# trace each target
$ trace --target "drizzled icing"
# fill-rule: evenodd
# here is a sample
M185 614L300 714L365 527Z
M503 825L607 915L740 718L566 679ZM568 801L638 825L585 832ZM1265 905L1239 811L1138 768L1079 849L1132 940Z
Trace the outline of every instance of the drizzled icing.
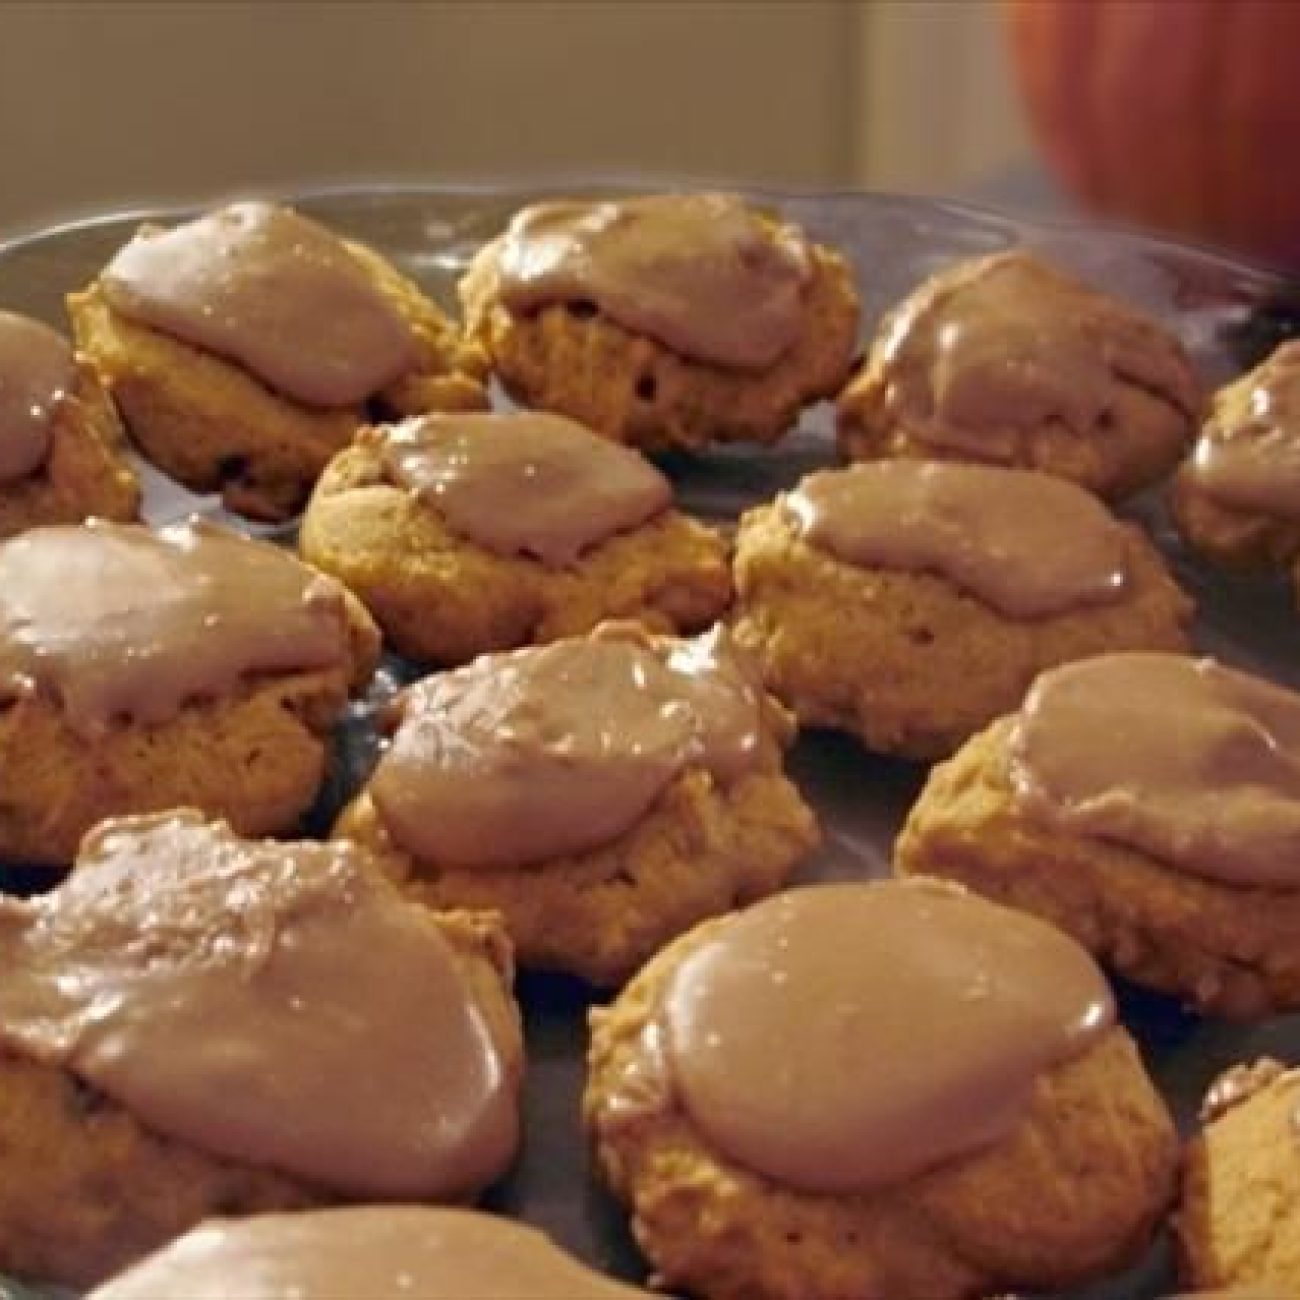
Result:
M847 884L789 891L719 923L669 977L654 1024L668 1081L698 1129L722 1154L787 1186L824 1195L868 1190L904 1180L998 1142L1022 1120L1042 1072L1083 1054L1113 1024L1114 1010L1106 981L1087 953L1067 936L1041 921L934 882L893 882L877 885ZM646 1079L637 1079L638 1096L650 1097Z
M1282 519L1300 519L1300 341L1284 343L1265 363L1218 395L1213 415L1196 447L1190 466L1192 480L1211 497L1232 508L1260 511Z
M319 224L291 210L263 202L241 202L168 230L146 226L114 257L99 279L108 304L123 316L238 363L279 392L313 407L340 407L358 404L414 367L419 359L416 337L399 311L387 300L343 242Z
M412 491L440 513L456 533L499 555L532 557L555 569L571 566L590 548L648 521L671 506L672 490L667 478L635 452L601 438L574 421L544 413L490 414L428 415L372 434L381 447L386 471L395 483Z
M636 631L620 628L599 630L593 637L481 658L463 668L424 680L405 693L402 721L368 788L387 829L403 847L425 861L447 866L488 867L519 865L584 851L610 841L635 823L677 774L690 764L707 768L721 783L736 780L755 765L761 745L760 690L720 629L694 641L653 640Z
M152 724L170 719L189 701L226 694L247 677L340 667L348 664L349 636L343 588L270 544L253 541L197 521L152 531L141 526L100 523L39 528L0 544L0 699L42 694L56 700L76 729L92 735L123 719Z
M216 1155L272 1167L344 1193L377 1197L454 1197L477 1190L503 1170L518 1140L514 1073L446 940L425 910L404 900L361 852L348 844L250 842L190 811L104 823L85 840L76 871L57 890L28 902L0 901L0 1041L38 1060L64 1066L119 1102L147 1126Z
M517 314L559 303L592 303L613 321L696 360L742 369L765 370L787 352L804 328L803 295L812 275L810 250L804 236L795 227L766 222L734 195L681 193L592 203L570 202L538 204L517 214L501 239L489 249L500 301Z
M1028 471L900 460L871 463L809 475L785 500L785 509L806 541L843 560L859 566L938 573L1011 618L1034 619L1118 600L1126 591L1125 531L1091 495L1064 481Z
M35 472L45 464L51 443L51 429L60 406L71 391L76 379L76 365L70 345L55 331L36 321L0 310L0 485L11 484Z
M1039 677L1014 722L1009 741L1009 771L1015 799L1029 814L1068 831L1121 842L1189 872L1229 884L1294 886L1300 878L1300 695L1208 660L1158 654L1115 654L1067 665Z
M1021 433L1053 422L1080 436L1103 432L1114 397L1114 380L1120 378L1147 388L1189 415L1195 404L1192 374L1177 342L1156 323L1128 305L1097 292L1027 253L1012 252L960 265L935 278L893 312L883 330L880 356L892 372L886 406L917 438L935 447L1002 464L1014 459Z
M386 1206L354 1208L211 1222L187 1234L159 1254L93 1293L89 1300L215 1300L337 1300L341 1297L369 1297L384 1300L404 1294L423 1300L651 1300L650 1294L601 1276L565 1254L539 1232L501 1217L465 1211Z

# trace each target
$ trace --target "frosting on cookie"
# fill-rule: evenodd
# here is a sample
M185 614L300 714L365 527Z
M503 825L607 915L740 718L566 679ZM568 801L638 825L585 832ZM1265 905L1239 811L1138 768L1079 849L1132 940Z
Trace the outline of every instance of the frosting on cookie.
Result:
M47 460L55 415L76 381L76 367L72 350L64 338L42 323L8 312L0 311L0 485L14 483L41 468Z
M805 541L853 565L938 574L1011 618L1040 618L1117 600L1126 592L1125 530L1090 494L1060 479L1034 472L954 464L902 460L875 462L809 475L782 503Z
M688 358L739 369L766 370L790 348L804 328L803 295L813 271L807 239L796 227L766 221L736 196L721 194L672 194L589 203L575 201L540 204L518 212L494 251L499 299L511 312L524 313L555 304L591 304L628 331L648 336Z
M155 1256L94 1292L88 1300L162 1300L183 1295L188 1300L291 1300L333 1300L342 1296L388 1298L406 1294L426 1300L651 1300L648 1293L601 1276L561 1251L539 1232L502 1217L462 1210L384 1205L211 1222L197 1228Z
M1121 378L1147 388L1189 414L1194 404L1190 372L1176 341L1157 324L1124 303L1097 292L1029 254L1016 251L960 265L930 281L892 313L883 329L882 358L891 375L886 407L917 438L936 447L995 462L1011 461L1021 432L1055 424L1080 436L1103 429L1114 400L1114 379Z
M455 533L499 555L534 557L553 569L571 566L589 549L660 514L672 504L672 489L667 479L637 453L595 435L575 421L544 413L472 413L427 415L378 432L386 471L393 482L412 491L441 514Z
M323 227L289 209L262 202L240 202L169 230L146 226L112 260L99 279L106 301L121 315L244 366L265 383L292 399L319 408L358 404L414 367L418 360L417 339L401 314L380 292L344 243Z
M77 868L57 890L33 900L0 902L0 1041L38 1060L65 1067L124 1106L146 1126L210 1153L274 1168L349 1195L449 1198L479 1189L503 1170L516 1148L515 1080L447 941L427 912L404 899L355 845L246 841L191 811L104 823L85 840Z
M1300 1077L1277 1060L1265 1057L1252 1062L1235 1065L1216 1078L1207 1093L1201 1107L1200 1118L1203 1124L1210 1124L1250 1100L1261 1092L1289 1074L1293 1080Z
M1083 661L1048 672L1036 681L1013 725L1009 742L1009 771L1015 799L1026 812L1070 832L1121 842L1194 874L1230 884L1294 885L1300 877L1300 695L1208 660L1161 654L1117 654Z
M1257 511L1282 519L1300 519L1300 341L1283 344L1264 364L1220 394L1213 414L1190 462L1191 481L1209 496L1230 508Z
M492 868L541 861L594 848L615 838L640 819L668 783L687 766L705 767L722 783L737 779L753 768L761 746L760 690L720 629L693 641L653 640L634 628L602 628L593 637L480 658L466 667L426 679L405 692L401 723L369 786L370 794L388 830L405 849L431 864Z
M195 521L152 531L140 526L101 523L39 528L0 544L0 699L42 694L56 700L73 727L86 734L98 733L122 719L154 725L172 718L186 703L227 694L249 676L336 668L349 663L349 630L343 587L303 565L284 550Z
M1114 1022L1108 983L1087 953L1055 927L934 881L794 889L718 924L672 973L655 1023L674 1092L702 1135L726 1157L797 1190L828 1195L865 1191L905 1180L1001 1141L1020 1123L1042 1072L1084 1053Z

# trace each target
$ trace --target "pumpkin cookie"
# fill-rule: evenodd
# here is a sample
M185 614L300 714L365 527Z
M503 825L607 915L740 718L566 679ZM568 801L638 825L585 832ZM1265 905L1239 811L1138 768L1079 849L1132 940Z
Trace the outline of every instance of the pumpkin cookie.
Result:
M0 900L0 953L6 974L0 997L0 1270L77 1287L93 1283L214 1213L245 1213L336 1201L462 1200L501 1175L516 1151L522 1047L507 944L495 918L463 913L435 916L403 899L363 852L353 846L245 841L192 811L106 822L85 838L74 873L57 890L29 901Z
M634 619L663 632L695 632L710 626L726 609L732 593L727 546L721 535L673 510L669 480L633 451L613 445L570 420L546 414L427 415L395 426L367 429L327 467L303 519L299 546L304 559L346 583L367 606L396 650L408 658L441 665L459 665L480 654L585 633L607 618Z
M839 401L839 443L846 457L857 460L897 457L964 460L1032 469L1066 478L1108 499L1122 498L1164 477L1177 463L1191 440L1200 405L1197 379L1182 346L1163 326L1129 305L1094 290L1027 253L1015 251L960 264L928 280L884 320L861 373L848 386Z
M377 659L379 635L364 609L338 583L305 567L283 550L195 522L152 532L140 526L108 524L37 529L0 544L0 860L65 867L83 834L103 817L189 805L228 818L244 834L291 832L314 798L324 772L330 731L354 689L367 683Z
M963 1300L1012 1288L1054 1292L1121 1266L1143 1248L1172 1191L1177 1151L1173 1125L1114 1011L1106 981L1085 952L1054 928L935 881L800 888L694 930L654 958L607 1010L595 1010L584 1111L601 1173L632 1215L632 1230L666 1285L715 1300Z
M1173 515L1182 535L1191 547L1218 565L1237 569L1292 567L1300 554L1300 341L1283 344L1263 365L1216 393L1211 414L1191 455L1175 479L1172 497Z
M794 732L784 711L764 694L720 630L691 642L651 637L635 626L610 625L585 638L478 659L465 668L420 682L403 695L394 739L362 795L343 813L336 832L372 847L413 894L436 907L478 907L501 913L522 965L573 972L598 985L618 985L667 940L701 920L776 890L818 838L813 814L781 771L781 752Z
M367 422L372 405L395 413L486 406L482 351L463 344L453 324L416 287L370 249L346 242L290 209L254 202L233 205L168 231L145 225L85 291L69 296L68 306L78 343L118 402L134 442L157 467L197 492L220 492L227 508L256 519L283 520L300 510L325 463Z
M810 242L799 229L753 211L734 195L694 194L536 205L518 213L502 236L481 250L460 287L470 335L489 351L496 372L513 395L531 405L566 414L613 439L652 451L740 440L772 444L788 430L803 406L837 392L847 375L856 343L859 304L851 270L840 254Z
M1124 975L1214 1013L1247 1018L1300 1007L1300 956L1294 938L1300 922L1300 696L1211 661L1164 655L1113 655L1070 665L1041 676L1018 713L994 723L933 772L896 845L896 871L946 877L1056 923Z
M118 521L136 518L140 494L136 477L124 459L125 441L115 409L92 370L77 358L62 336L36 321L0 310L0 540L41 524L77 523L93 515Z
M497 1216L461 1210L383 1206L268 1215L205 1224L95 1292L87 1300L205 1300L286 1300L339 1300L342 1296L383 1300L408 1292L423 1300L657 1300L650 1293L618 1283L592 1271L562 1251L536 1230Z
M1300 1112L1300 1071L1264 1059L1249 1066L1236 1066L1213 1085L1203 1111L1204 1128L1189 1144L1185 1153L1181 1204L1173 1223L1189 1285L1230 1288L1233 1297L1285 1300L1300 1293L1300 1149L1297 1145L1297 1117Z
M761 663L766 685L806 724L849 730L875 751L925 758L949 753L971 733L1018 705L1035 676L1046 667L1115 649L1185 649L1192 605L1170 577L1159 554L1138 528L1117 522L1089 493L1038 472L895 460L812 474L790 493L743 516L734 563L738 596L735 636Z

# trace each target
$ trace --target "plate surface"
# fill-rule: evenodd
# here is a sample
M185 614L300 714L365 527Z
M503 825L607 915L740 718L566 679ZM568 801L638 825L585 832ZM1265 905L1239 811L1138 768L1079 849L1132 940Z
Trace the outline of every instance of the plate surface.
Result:
M753 197L801 223L817 239L840 247L855 263L865 307L862 337L868 337L883 312L926 276L955 260L1026 245L1165 319L1183 338L1207 384L1217 384L1255 363L1280 339L1300 331L1300 286L1214 255L1136 235L1071 225L1025 222L957 205L876 195L787 195L759 192ZM624 1229L622 1214L592 1182L577 1117L582 1078L587 996L573 981L527 976L520 981L529 1052L525 1147L515 1171L487 1197L486 1207L530 1221L600 1268L640 1281L645 1269ZM375 246L453 311L455 282L473 254L521 206L560 191L394 188L334 191L298 198L298 206L337 230ZM815 734L802 738L791 755L791 772L824 819L825 845L798 875L797 882L885 876L893 837L924 776L922 767L873 757L845 738ZM1282 581L1221 579L1184 555L1167 522L1158 493L1131 509L1155 536L1202 610L1196 630L1197 648L1300 687L1300 620ZM1242 1028L1187 1016L1169 1000L1124 988L1121 1009L1182 1125L1190 1126L1207 1083L1230 1063L1267 1053L1300 1062L1300 1016L1282 1017ZM809 411L798 428L774 450L738 449L665 462L686 509L722 522L834 459L829 407ZM0 306L63 324L62 297L90 280L141 219L133 214L67 227L0 247ZM373 710L412 669L390 659L371 694L340 727L338 757L311 824L317 831L363 777L374 756ZM1149 1300L1175 1290L1167 1243L1162 1241L1128 1275L1071 1295L1072 1300ZM153 523L199 512L233 522L211 499L197 498L147 471L146 514ZM0 867L0 886L21 890L33 882L24 872ZM563 194L609 192L578 185ZM25 1294L0 1282L0 1297Z

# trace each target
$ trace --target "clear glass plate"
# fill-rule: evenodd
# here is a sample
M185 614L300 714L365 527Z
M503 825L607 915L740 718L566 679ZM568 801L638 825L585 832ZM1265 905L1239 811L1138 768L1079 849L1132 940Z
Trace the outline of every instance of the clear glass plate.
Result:
M1207 384L1217 384L1260 359L1278 340L1300 331L1300 285L1204 251L1120 231L1024 221L955 204L880 195L755 193L755 200L781 211L854 259L865 306L863 337L868 338L882 312L927 276L953 260L1027 245L1165 319L1183 337ZM645 1270L625 1230L622 1214L592 1182L578 1119L588 997L573 981L526 976L520 982L529 1051L525 1146L515 1171L487 1196L486 1207L533 1222L600 1268L640 1281ZM375 246L453 311L456 281L474 252L522 205L550 195L611 192L612 186L553 189L371 188L300 195L298 206L338 230ZM822 815L827 843L799 874L799 882L886 875L892 839L924 776L922 767L873 757L847 739L816 734L802 738L792 754L791 771ZM1198 648L1300 688L1300 618L1282 581L1219 578L1184 554L1169 527L1157 492L1131 511L1151 529L1200 607ZM1121 989L1122 1012L1182 1125L1191 1126L1205 1086L1227 1065L1265 1053L1300 1062L1300 1017L1282 1017L1243 1028L1202 1020L1153 995ZM811 410L793 433L774 450L738 449L666 461L686 508L723 522L834 458L829 407ZM70 225L0 247L0 306L62 323L62 295L87 283L148 212ZM308 829L321 829L374 760L373 708L413 670L390 659L373 693L340 728L338 759ZM1071 1296L1080 1300L1148 1300L1176 1289L1167 1243L1160 1240L1132 1272ZM196 511L228 519L213 501L193 497L150 471L146 475L146 514L156 523ZM15 868L0 868L0 886L30 889L35 878Z

